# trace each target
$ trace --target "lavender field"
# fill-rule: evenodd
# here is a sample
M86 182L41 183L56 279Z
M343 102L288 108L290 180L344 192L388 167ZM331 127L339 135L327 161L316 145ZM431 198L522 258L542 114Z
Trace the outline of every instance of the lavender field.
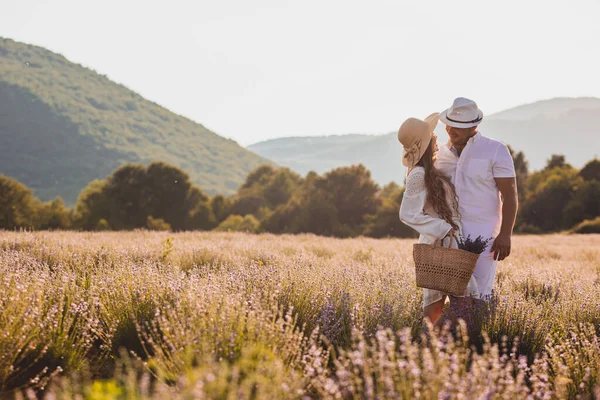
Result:
M91 399L288 399L507 398L525 399L590 398L600 397L600 235L515 236L513 255L499 266L496 295L483 323L485 341L479 348L471 347L465 334L441 334L424 343L417 340L421 329L421 291L415 288L411 240L333 239L311 236L248 235L236 233L137 233L0 233L0 398Z

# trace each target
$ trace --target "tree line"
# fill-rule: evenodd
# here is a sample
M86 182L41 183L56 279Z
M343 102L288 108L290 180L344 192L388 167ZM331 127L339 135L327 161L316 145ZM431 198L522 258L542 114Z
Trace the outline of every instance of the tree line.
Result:
M398 213L405 188L393 182L380 188L373 180L369 171L362 165L336 168L322 175L312 172L303 177L288 169L262 165L250 173L235 195L228 197L221 195L210 197L191 181L187 173L178 168L163 162L154 162L148 165L125 164L105 179L93 181L81 192L75 205L68 209L60 198L44 203L35 197L32 191L12 178L0 175L0 229L70 229L91 231L144 229L181 231L202 230L284 233L311 233L328 236L345 237L365 236L374 237L414 237L415 233L399 221ZM530 172L524 154L511 151L514 157L521 204L515 231L523 233L547 233L573 229L585 232L600 232L600 160L594 159L579 170L567 163L563 155L553 155L543 170Z

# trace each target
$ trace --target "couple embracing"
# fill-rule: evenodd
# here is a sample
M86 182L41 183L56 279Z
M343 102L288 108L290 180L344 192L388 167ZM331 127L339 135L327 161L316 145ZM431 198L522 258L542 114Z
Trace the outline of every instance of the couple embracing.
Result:
M446 300L450 300L450 309L473 310L469 305L482 304L491 297L498 263L510 255L512 233L518 206L516 178L513 160L507 146L499 141L484 136L477 128L483 119L483 114L472 100L458 97L449 109L429 116L424 120L409 117L398 130L398 138L404 148L403 163L407 168L406 187L400 210L400 220L420 233L419 243L437 244L452 236L491 238L487 249L480 255L463 297L455 296L432 289L424 289L423 304L423 315L435 325L439 325ZM445 125L450 141L438 146L434 130L440 120ZM451 242L452 247L457 247L457 243Z

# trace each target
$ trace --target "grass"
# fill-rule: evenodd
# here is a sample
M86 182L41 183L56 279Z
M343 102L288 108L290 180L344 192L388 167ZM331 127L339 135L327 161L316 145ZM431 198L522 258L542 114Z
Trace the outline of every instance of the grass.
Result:
M292 236L252 235L241 233L179 233L138 231L127 233L0 232L0 398L94 399L281 398L508 398L573 398L599 395L600 347L598 336L600 329L600 236L592 235L515 236L513 255L499 266L496 296L484 321L485 341L479 349L470 346L466 335L441 332L421 344L415 341L422 327L421 312L422 291L414 287L411 240L337 239L306 235Z
M592 220L586 220L575 226L572 230L573 233L586 234L593 234L600 233L600 216Z

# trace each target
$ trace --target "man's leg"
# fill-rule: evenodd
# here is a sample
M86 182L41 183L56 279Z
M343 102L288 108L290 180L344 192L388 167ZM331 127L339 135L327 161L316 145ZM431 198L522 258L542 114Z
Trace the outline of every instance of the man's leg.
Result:
M482 326L484 322L489 316L489 304L493 291L498 261L493 260L493 255L486 249L480 256L476 265L473 275L477 283L480 294L478 298L473 298L471 319L469 329L469 335L471 340L471 344L475 345L479 352L482 350L483 342L483 338L481 334Z
M493 290L498 262L493 259L493 254L486 249L480 256L477 262L473 275L476 281L480 293L479 298L486 301L489 301Z

